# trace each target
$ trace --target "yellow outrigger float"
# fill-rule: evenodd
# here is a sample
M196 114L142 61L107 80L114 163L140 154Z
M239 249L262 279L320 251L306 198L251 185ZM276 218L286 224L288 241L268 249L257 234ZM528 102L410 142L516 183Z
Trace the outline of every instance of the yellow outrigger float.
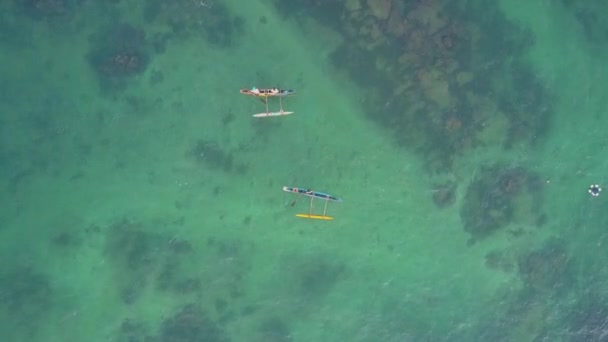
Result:
M339 198L333 196L326 193L315 191L308 189L289 187L283 187L283 191L298 194L298 198L296 198L292 204L293 207L301 196L306 196L311 198L309 212L306 214L296 214L296 217L311 219L326 220L333 220L334 218L326 215L327 211L328 204L330 201L337 202L343 202L343 200ZM325 201L324 211L322 215L314 214L312 212L314 199L321 199Z

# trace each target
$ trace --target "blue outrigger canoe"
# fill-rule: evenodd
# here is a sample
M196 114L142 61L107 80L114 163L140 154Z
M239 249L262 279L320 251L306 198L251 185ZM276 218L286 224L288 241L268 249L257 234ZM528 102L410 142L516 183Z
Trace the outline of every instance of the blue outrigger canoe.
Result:
M333 220L333 217L326 215L328 203L329 201L340 202L340 203L344 201L340 198L336 197L323 192L315 191L308 189L304 188L290 187L284 186L282 191L293 193L311 198L309 214L296 214L297 217L313 219L329 220ZM318 199L325 200L325 203L323 215L318 215L312 214L313 202L315 198Z

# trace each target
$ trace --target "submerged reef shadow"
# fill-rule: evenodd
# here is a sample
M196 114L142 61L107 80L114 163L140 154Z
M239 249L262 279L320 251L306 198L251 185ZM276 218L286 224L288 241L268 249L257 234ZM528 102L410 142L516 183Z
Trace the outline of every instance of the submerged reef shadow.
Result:
M254 342L286 342L293 341L291 334L290 328L283 318L277 316L274 316L263 319L259 326L257 337L254 340Z
M465 229L471 236L470 244L483 239L491 235L502 228L514 223L518 223L528 226L536 226L542 214L542 182L538 175L521 167L494 165L482 167L467 188L460 215Z
M197 304L192 303L183 306L177 310L170 316L163 319L157 332L155 334L153 329L145 322L130 318L124 319L116 331L115 336L119 341L132 342L192 342L196 341L207 342L229 342L230 340L227 334L219 324L211 319L207 313Z
M210 140L199 139L194 144L189 151L186 152L186 157L193 161L197 164L202 165L212 170L218 170L227 173L232 173L243 174L247 172L247 164L237 161L234 157L232 152L227 150L218 142Z
M557 293L576 284L571 258L566 248L565 242L556 238L550 238L539 248L531 251L521 256L518 263L518 268L519 274L527 290L534 292L543 291L551 293Z
M135 303L146 288L154 290L154 296L167 296L178 297L178 302L185 304L178 308L170 315L163 315L159 329L154 329L147 321L143 321L136 317L125 318L115 332L116 338L128 341L153 341L158 342L181 341L230 341L228 333L224 328L227 324L244 316L254 314L258 309L255 303L243 301L245 279L251 267L249 260L253 246L238 239L218 237L209 237L206 244L202 246L195 246L185 240L181 240L156 233L146 233L154 227L124 220L116 221L112 231L119 236L110 242L107 253L116 255L114 259L123 283L118 285L128 292L129 296L122 295L124 303L128 305ZM124 275L124 268L130 275ZM119 233L120 229L128 233Z
M556 331L560 331L560 339L547 339L546 335L554 319L555 311L560 309L555 307L553 302L542 296L538 296L525 291L517 291L515 292L510 292L496 299L500 303L490 309L475 326L471 330L464 340L483 341L497 341L501 342L520 341L563 341L564 333L563 327L556 327Z
M450 181L446 182L439 184L435 184L433 187L433 192L432 197L433 201L438 208L445 208L450 206L454 204L456 200L457 183Z
M136 303L149 285L153 285L155 289L165 292L170 292L185 295L198 291L200 287L196 277L191 277L182 269L187 266L189 260L188 256L192 253L193 248L189 242L172 236L166 236L156 230L159 223L151 224L144 224L122 218L116 221L107 228L106 232L108 236L105 248L105 254L112 260L118 280L116 284L119 288L120 295L123 302L128 305Z
M472 1L463 4L447 1L329 1L299 0L294 2L274 1L277 10L287 16L313 17L323 25L331 27L343 35L345 42L332 53L331 61L337 70L346 72L365 94L361 102L369 118L390 131L398 145L417 151L425 161L430 172L437 173L449 172L458 157L474 148L494 144L507 149L516 142L531 144L537 143L550 126L552 99L525 59L527 50L535 42L532 33L507 20L498 5ZM477 13L485 13L481 18Z
M289 293L297 298L298 302L309 302L323 298L333 291L334 287L341 281L348 277L349 270L346 264L337 258L322 252L307 252L303 253L291 253L282 258L280 267L283 279Z
M167 25L171 28L171 33L165 36L166 40L181 39L187 39L199 37L203 37L211 46L223 48L227 48L233 46L245 33L245 19L239 16L233 15L226 6L219 2L215 2L212 7L203 6L201 1L183 0L166 1L164 0L148 0L144 6L143 15L145 21L151 23L157 23Z
M298 20L312 17L324 24L339 28L340 20L336 20L337 18L341 18L345 11L344 1L340 0L292 0L290 1L274 0L274 4L280 15L285 18L294 18Z
M605 45L608 38L608 24L603 14L606 10L606 4L602 2L597 2L591 1L583 2L571 0L562 0L561 2L576 20L579 23L585 38L593 48L605 48ZM595 49L594 54L604 57L606 53L597 54L599 49Z
M33 339L38 331L38 325L43 323L48 313L50 313L54 306L54 293L50 278L42 272L37 271L30 267L25 267L19 268L14 265L0 272L0 297L2 305L0 305L0 316L3 320L5 324L9 324L15 327L19 327L22 329L13 329L9 332L6 332L7 336L22 334L32 335L26 339Z
M126 86L128 80L145 72L149 64L152 57L152 51L149 43L143 30L127 23L114 23L89 38L92 46L86 57L90 64L97 74L103 91L111 92L122 91Z
M162 322L158 337L158 342L185 342L194 341L217 342L228 342L229 339L226 333L217 323L210 319L200 306L196 304L188 304L180 309L170 317L166 319Z
M31 18L38 21L49 20L54 20L69 21L78 7L78 6L82 4L84 0L14 0L20 10L25 14Z

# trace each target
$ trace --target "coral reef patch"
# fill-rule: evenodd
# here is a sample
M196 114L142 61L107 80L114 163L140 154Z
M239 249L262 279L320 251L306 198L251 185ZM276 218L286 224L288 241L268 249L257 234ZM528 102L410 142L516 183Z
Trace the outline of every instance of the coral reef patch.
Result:
M0 272L0 317L4 324L9 324L9 326L18 326L32 336L23 336L17 337L12 334L23 334L23 331L19 329L10 329L2 334L8 340L33 340L33 335L37 334L37 328L39 324L54 307L54 293L50 279L44 274L29 267L7 269Z
M226 6L219 2L214 3L212 8L204 5L203 1L180 0L169 1L161 0L147 0L143 12L143 17L146 22L160 24L170 27L171 34L166 38L171 39L179 39L200 37L213 46L226 48L237 42L238 38L244 34L244 25L245 21L242 17L233 15Z
M234 172L241 174L245 173L247 169L246 164L237 162L233 156L233 154L222 147L219 143L214 141L201 139L195 142L192 148L185 154L197 163L205 166L211 169L217 170L229 173Z
M344 44L333 51L331 59L337 70L345 71L366 93L361 101L369 118L392 132L396 142L407 148L416 150L423 156L430 172L447 172L453 165L455 158L473 148L490 144L508 148L517 143L534 144L550 125L551 97L524 60L525 51L535 42L532 34L508 21L495 3L490 4L472 1L462 4L452 1L338 0L326 1L300 0L287 2L276 0L275 5L282 14L295 20L311 17L343 34ZM471 14L480 12L486 13L483 19Z
M225 332L218 323L212 320L202 308L196 304L186 304L170 316L162 320L160 327L157 334L153 333L151 328L147 326L144 322L132 319L127 319L123 320L115 336L119 341L130 342L192 342L196 341L215 342L229 342L230 340Z
M152 57L152 50L143 30L127 23L116 23L92 36L90 40L93 46L87 55L87 58L91 66L96 72L102 84L109 88L115 88L122 89L126 80L140 74L145 72Z
M108 230L112 235L105 248L117 273L117 286L121 292L121 298L126 305L137 307L141 295L152 293L156 297L177 299L178 303L187 303L175 311L172 315L164 316L159 328L155 330L151 323L138 316L125 318L114 332L115 338L121 341L229 341L228 333L224 330L224 326L240 317L250 315L256 312L256 305L252 304L244 305L242 301L244 280L250 268L248 261L251 246L235 239L210 237L200 249L186 241L156 233L146 233L152 227L136 222L122 219L116 221ZM260 334L265 330L260 328ZM268 336L274 335L269 331Z
M542 183L537 175L521 167L503 166L496 165L487 167L482 167L467 189L460 215L466 231L471 235L471 243L484 238L512 223L517 223L529 225L535 225L538 221L538 217L542 215L541 211L542 203Z
M488 252L485 256L485 264L488 268L500 271L507 273L514 271L515 267L515 263L512 258L509 252L507 251L493 250L495 251Z
M290 292L302 299L311 300L322 298L329 294L337 284L347 276L348 270L345 264L322 253L308 254L310 253L301 254L295 253L289 255L282 259L281 269L285 276L285 282Z
M556 290L564 287L566 283L570 282L572 274L570 258L563 241L556 239L551 239L538 249L532 251L521 257L518 263L519 274L528 289L536 291L546 290L547 291Z
M602 13L606 10L605 3L599 2L582 2L571 0L563 0L561 1L580 25L585 36L590 43L601 45L608 37L608 24L604 19Z
M217 323L211 320L201 308L195 304L189 304L183 307L172 316L164 320L161 326L158 338L158 342L189 342L194 341L217 342L228 342L229 340L226 334Z
M287 342L292 341L291 333L287 324L281 318L277 317L266 318L260 325L259 330L259 336L258 340L268 342Z
M452 182L447 182L434 186L433 191L432 197L433 201L437 207L442 208L450 206L455 203L456 197L456 184Z
M186 262L186 258L192 251L192 247L188 242L171 237L166 237L158 233L151 233L149 227L141 223L121 218L108 227L109 236L105 248L105 252L113 263L116 270L117 283L122 301L128 305L135 304L150 283L158 290L186 295L197 290L198 279L184 275L181 269Z
M16 0L17 3L28 16L36 20L40 20L60 18L68 18L83 0Z

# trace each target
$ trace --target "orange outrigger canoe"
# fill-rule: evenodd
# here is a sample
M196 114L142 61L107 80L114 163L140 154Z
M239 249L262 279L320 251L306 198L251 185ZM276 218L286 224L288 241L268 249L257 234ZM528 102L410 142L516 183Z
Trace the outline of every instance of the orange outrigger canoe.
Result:
M264 117L281 116L293 114L295 112L288 111L284 111L282 105L282 97L292 95L296 92L293 90L287 90L276 88L265 88L259 89L254 87L251 89L241 89L240 92L242 94L255 97L261 99L266 105L266 112L262 113L254 114L253 117ZM277 112L269 112L268 99L270 97L279 97L280 105L280 110Z

